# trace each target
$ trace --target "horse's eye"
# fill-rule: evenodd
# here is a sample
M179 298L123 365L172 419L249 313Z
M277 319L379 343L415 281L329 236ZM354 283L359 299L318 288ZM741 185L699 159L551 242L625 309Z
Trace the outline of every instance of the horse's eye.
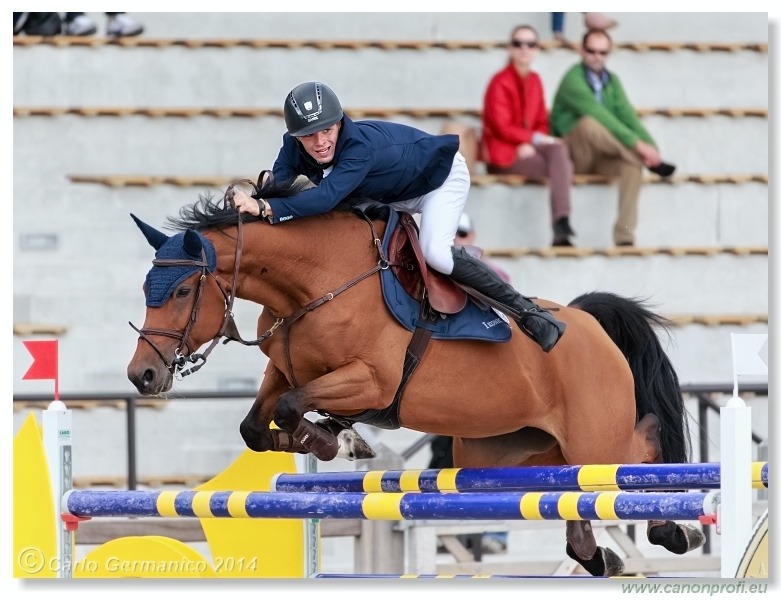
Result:
M181 287L176 290L176 297L179 298L185 298L190 295L191 291L191 287Z

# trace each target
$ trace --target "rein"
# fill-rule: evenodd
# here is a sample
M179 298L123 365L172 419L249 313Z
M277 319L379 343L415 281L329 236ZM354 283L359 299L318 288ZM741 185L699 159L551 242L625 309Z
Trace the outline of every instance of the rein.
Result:
M365 214L360 213L370 226L374 244L378 251L380 258L376 266L355 277L331 292L300 308L285 318L275 317L275 322L268 330L252 341L244 341L239 334L233 316L233 307L235 299L243 244L242 220L239 215L233 274L233 281L229 292L222 286L217 276L209 268L204 249L200 260L192 259L154 259L152 265L162 267L173 267L190 266L200 268L201 272L193 306L187 325L183 332L156 328L138 328L131 321L128 325L139 334L139 337L148 343L171 373L182 378L199 370L203 367L209 355L224 336L223 345L233 340L247 346L256 346L269 339L281 325L283 331L285 355L291 383L294 387L298 387L293 370L292 359L290 355L289 332L291 325L307 313L332 300L337 296L372 275L391 266L383 252L381 242L377 236L372 222ZM183 348L190 349L187 341L198 318L207 276L212 277L223 295L225 308L222 326L203 353L184 353ZM174 359L169 362L150 336L161 336L176 339L179 343L174 353ZM186 363L194 363L191 368L184 370ZM226 193L226 203L232 187Z

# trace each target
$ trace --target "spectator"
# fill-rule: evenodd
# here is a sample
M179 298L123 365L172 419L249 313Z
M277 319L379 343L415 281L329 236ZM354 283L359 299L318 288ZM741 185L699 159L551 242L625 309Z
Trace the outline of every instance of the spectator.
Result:
M582 60L566 72L555 95L550 117L553 133L563 138L569 147L576 173L597 174L618 177L618 213L613 232L614 243L619 246L632 246L635 242L639 193L641 188L643 166L663 177L671 175L676 168L662 161L654 140L644 127L626 95L618 76L604 67L613 45L607 31L592 29L585 33L580 51Z
M598 29L607 30L617 25L616 21L608 17L602 13L593 13L583 12L584 22L584 26L588 29ZM565 13L561 12L552 12L552 32L555 40L559 41L566 44L568 42L564 33L564 17Z
M458 222L467 199L470 179L465 160L458 151L459 139L456 135L436 136L406 125L381 121L352 121L343 111L339 99L329 87L319 82L306 82L294 88L286 97L283 110L287 129L273 169L275 180L287 181L303 174L316 186L289 197L253 198L238 190L232 199L236 210L267 219L276 226L297 218L327 213L350 195L368 197L372 204L392 205L395 209L420 214L420 242L426 262L431 268L446 274L485 295L508 314L513 315L521 331L539 344L543 351L550 352L567 327L549 312L535 304L497 276L491 268L454 243Z
M143 25L133 19L123 12L107 13L106 14L108 18L106 31L106 35L110 37L121 37L136 36L143 32ZM76 36L86 36L94 34L97 30L97 26L93 20L83 12L67 12L64 19L63 32L65 35Z
M13 12L13 34L17 35L22 33L35 36L52 36L60 34L62 27L62 21L58 12Z
M537 179L547 178L550 186L550 204L553 246L573 246L570 238L574 233L569 222L573 168L568 148L561 140L549 135L549 116L545 102L543 85L540 77L531 67L537 55L539 42L536 30L528 25L519 25L512 30L508 47L509 63L491 78L485 93L482 115L482 153L488 172L494 174L518 174Z
M471 217L466 213L462 213L459 222L455 240L455 244L463 246L472 245L476 245L476 232L473 225ZM499 276L505 282L510 283L510 278L506 271L492 262L483 259Z

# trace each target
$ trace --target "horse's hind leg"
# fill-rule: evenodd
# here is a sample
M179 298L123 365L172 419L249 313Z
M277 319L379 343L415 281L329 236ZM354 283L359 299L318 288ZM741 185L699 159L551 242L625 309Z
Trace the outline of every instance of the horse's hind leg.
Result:
M700 529L688 524L679 524L669 520L661 520L657 521L648 521L647 536L650 543L661 546L676 554L683 554L700 547L704 544L705 540L704 534Z
M548 433L538 428L528 427L515 432L489 438L454 439L454 460L457 467L514 466L531 465L535 466L567 464L557 440ZM597 546L590 521L566 521L567 555L581 565L590 574L596 576L613 576L621 574L624 570L624 564L620 557L609 548Z
M659 545L676 554L684 554L703 545L705 540L704 536L701 530L688 524L679 524L669 520L648 521L647 534L649 542L655 545ZM659 435L661 426L657 417L651 414L647 414L636 424L633 443L633 463L659 463L662 459L662 453Z
M594 576L616 576L624 573L624 564L620 557L613 552L610 548L597 546L590 521L566 521L566 535L567 541L566 552L568 556L580 564L590 574Z

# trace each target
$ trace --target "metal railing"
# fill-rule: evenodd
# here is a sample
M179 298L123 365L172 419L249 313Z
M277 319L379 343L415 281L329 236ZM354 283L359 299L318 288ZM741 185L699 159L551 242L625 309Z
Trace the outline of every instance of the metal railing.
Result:
M136 416L139 401L150 400L149 396L142 396L136 393L88 393L86 394L60 394L60 400L67 404L73 401L103 403L113 401L123 402L125 406L127 442L127 487L131 490L137 489L138 484L137 463L136 457L137 451ZM710 414L714 413L718 416L720 407L713 399L714 395L732 394L733 388L731 384L699 384L680 386L684 395L696 398L698 406L697 423L700 430L699 462L709 462L708 453L707 434ZM165 401L191 401L225 399L254 399L256 393L248 391L215 391L189 392L182 396L158 398ZM425 434L400 454L407 460L426 447L433 436ZM742 395L768 396L768 384L743 384L740 389ZM14 395L13 402L40 403L49 403L53 396L44 394ZM763 443L763 438L753 432L752 437L754 444Z

